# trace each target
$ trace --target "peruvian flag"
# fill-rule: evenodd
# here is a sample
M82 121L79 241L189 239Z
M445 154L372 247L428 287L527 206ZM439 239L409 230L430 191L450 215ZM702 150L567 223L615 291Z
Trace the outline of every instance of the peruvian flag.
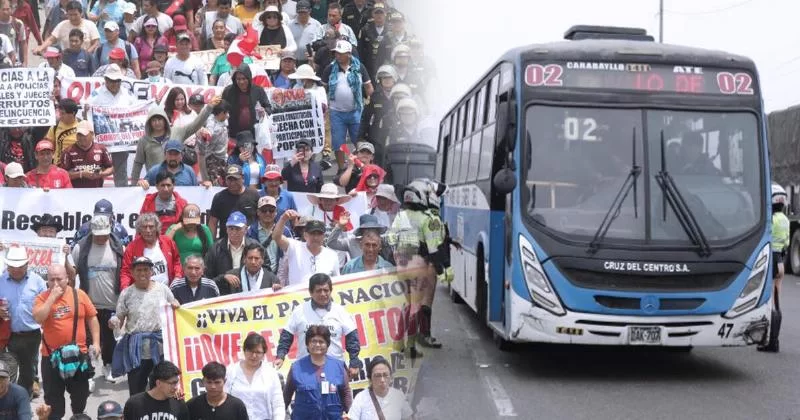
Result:
M245 57L252 57L258 59L263 58L254 50L258 44L258 34L249 23L243 34L233 40L227 54L227 61L236 69L243 61Z

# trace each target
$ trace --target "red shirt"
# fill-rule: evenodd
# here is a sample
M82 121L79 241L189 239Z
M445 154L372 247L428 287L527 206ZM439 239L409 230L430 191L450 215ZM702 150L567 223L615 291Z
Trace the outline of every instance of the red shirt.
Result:
M68 188L72 188L72 184L68 173L64 169L60 168L53 164L45 175L37 173L37 169L33 169L26 174L26 182L32 187L55 189Z
M61 167L65 170L69 172L87 171L92 172L101 171L113 166L110 155L104 145L93 142L89 149L83 150L76 143L62 153L61 162ZM97 179L79 178L72 181L73 188L99 188L103 186L104 179Z

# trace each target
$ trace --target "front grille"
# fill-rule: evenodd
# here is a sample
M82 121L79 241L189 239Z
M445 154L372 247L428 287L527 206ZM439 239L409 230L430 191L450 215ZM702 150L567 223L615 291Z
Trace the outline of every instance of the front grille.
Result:
M694 291L714 291L723 289L733 281L738 272L695 273L683 275L652 275L630 274L616 272L610 273L571 268L560 268L569 282L578 287L592 289L645 292Z
M637 298L595 295L594 298L597 303L609 309L632 310L637 310L641 309L641 299ZM701 306L706 300L702 298L663 298L659 300L659 310L693 310Z
M640 306L641 303L639 298L616 297L610 296L604 296L596 295L594 298L597 303L607 308L614 309L633 310L637 310L641 309Z
M659 308L662 310L693 310L699 307L704 303L705 303L705 299L701 298L666 298L664 299L660 299L660 304Z

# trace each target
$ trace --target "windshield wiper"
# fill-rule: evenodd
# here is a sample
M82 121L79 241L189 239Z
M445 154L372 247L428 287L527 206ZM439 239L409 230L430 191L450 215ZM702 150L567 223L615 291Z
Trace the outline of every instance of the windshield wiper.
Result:
M668 203L675 213L676 217L689 238L698 248L698 255L705 257L711 255L711 249L707 239L700 226L677 187L673 179L667 170L666 165L666 151L664 134L663 129L660 134L661 150L661 169L655 177L664 195L664 199L662 202L662 218L666 222L666 205Z
M610 227L613 222L621 213L621 207L631 190L633 190L634 212L635 218L638 218L638 195L637 180L641 172L641 167L637 164L636 143L636 129L634 126L632 137L632 155L631 168L625 180L595 234L589 245L588 252L593 254L597 252Z

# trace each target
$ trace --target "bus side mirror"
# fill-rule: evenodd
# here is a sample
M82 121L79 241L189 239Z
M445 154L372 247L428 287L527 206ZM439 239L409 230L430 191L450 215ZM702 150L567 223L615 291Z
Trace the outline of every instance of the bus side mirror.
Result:
M496 173L493 178L493 184L496 191L500 194L505 195L512 192L516 187L517 182L516 181L515 171L509 168L503 168Z
M498 105L496 122L499 135L499 146L508 151L514 150L516 138L515 134L514 113L513 93L511 89L498 95Z

